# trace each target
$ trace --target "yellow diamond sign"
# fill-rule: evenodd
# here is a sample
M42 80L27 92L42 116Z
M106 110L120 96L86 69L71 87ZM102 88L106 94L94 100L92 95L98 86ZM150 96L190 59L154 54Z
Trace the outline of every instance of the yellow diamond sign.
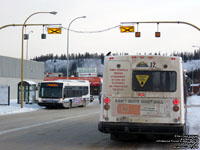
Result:
M136 78L139 83L141 87L145 87L144 86L147 81L149 77L149 75L136 75Z
M134 26L121 26L120 29L121 32L134 32Z
M48 34L61 34L61 28L48 28Z

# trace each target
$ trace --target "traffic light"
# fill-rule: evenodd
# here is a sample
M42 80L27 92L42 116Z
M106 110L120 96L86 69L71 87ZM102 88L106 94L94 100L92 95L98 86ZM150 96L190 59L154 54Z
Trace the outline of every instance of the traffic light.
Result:
M159 32L155 32L155 37L160 37L161 35L161 33Z
M141 35L141 33L139 32L135 32L135 37L140 37Z

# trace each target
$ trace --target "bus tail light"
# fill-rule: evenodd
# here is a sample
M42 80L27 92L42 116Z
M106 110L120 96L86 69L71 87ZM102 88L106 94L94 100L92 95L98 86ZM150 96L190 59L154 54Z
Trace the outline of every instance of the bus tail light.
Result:
M132 56L133 59L137 58L135 57L137 56Z
M106 104L110 103L110 100L107 96L104 100L104 101Z
M176 60L176 58L174 57L172 57L171 60Z
M141 59L145 58L143 57L145 56L140 56Z
M173 109L175 112L179 111L179 106L174 106Z
M178 105L180 103L178 99L174 99L173 102L174 105Z
M149 56L149 59L152 59L153 57L154 56Z
M104 107L105 110L109 110L110 109L110 105L109 104L105 104Z
M113 57L109 57L110 60L113 60L115 58Z
M138 96L144 96L144 93L139 93Z

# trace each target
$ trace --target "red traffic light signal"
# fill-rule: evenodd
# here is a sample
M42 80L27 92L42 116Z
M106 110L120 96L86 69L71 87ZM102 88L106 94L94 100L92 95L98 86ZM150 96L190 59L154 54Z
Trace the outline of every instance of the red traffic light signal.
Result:
M160 37L161 35L161 33L159 32L155 32L155 37Z
M141 36L140 32L135 32L135 37L140 37Z

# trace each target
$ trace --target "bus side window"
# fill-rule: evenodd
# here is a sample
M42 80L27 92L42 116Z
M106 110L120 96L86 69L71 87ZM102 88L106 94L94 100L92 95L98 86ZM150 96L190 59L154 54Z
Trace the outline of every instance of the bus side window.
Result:
M83 87L80 86L79 89L79 96L82 96L83 94L83 90L82 92L83 88Z
M67 87L64 87L64 98L66 98L68 94L67 89Z
M87 95L88 93L88 87L83 87L83 95Z

